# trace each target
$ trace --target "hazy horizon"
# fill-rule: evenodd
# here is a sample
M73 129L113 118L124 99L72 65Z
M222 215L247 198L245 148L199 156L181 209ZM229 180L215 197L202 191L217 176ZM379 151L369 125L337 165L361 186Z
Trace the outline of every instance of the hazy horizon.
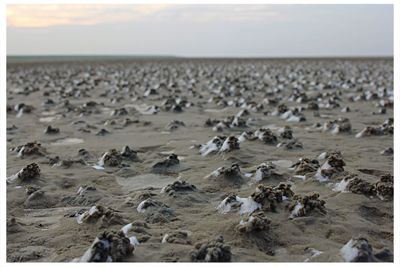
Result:
M231 58L354 57L393 57L393 5L388 5L7 5L7 56L107 56L160 57Z

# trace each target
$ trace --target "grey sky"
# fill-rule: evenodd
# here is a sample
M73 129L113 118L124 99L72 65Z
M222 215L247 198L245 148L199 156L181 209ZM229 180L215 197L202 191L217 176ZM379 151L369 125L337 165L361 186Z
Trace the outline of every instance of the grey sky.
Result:
M7 55L90 54L176 55L181 56L230 56L251 57L264 56L389 56L393 55L393 9L391 5L227 5L179 5L157 6L134 5L124 6L81 6L77 5L44 7L38 7L34 10L26 6L7 6Z

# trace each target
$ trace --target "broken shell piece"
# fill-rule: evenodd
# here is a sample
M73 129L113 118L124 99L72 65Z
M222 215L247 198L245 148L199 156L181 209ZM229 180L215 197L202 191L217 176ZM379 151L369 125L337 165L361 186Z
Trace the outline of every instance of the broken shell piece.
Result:
M291 212L289 218L292 219L296 217L300 217L309 215L312 211L316 210L322 214L326 214L325 203L325 201L319 199L319 194L317 193L312 193L314 194L304 195L306 196L295 195L293 198L292 203L289 207L289 211Z
M215 152L219 151L223 144L226 138L225 136L216 136L211 140L209 141L205 144L200 146L200 150L199 150L203 157L211 153L215 153Z
M261 212L257 212L248 216L244 219L240 221L240 223L236 226L235 230L241 233L247 233L251 232L264 231L269 229L271 221Z
M240 205L238 201L237 200L237 196L232 194L232 195L227 196L224 200L223 199L219 205L218 205L216 209L221 213L228 213L231 209L233 205Z
M285 119L286 119L287 122L302 122L306 121L306 119L304 115L297 111L295 111L289 110L280 116L280 118Z
M305 260L303 261L307 262L311 260L311 259L316 257L322 254L323 252L316 249L314 248L308 247L305 249L303 250L310 256Z
M224 244L223 236L220 236L213 240L203 243L196 244L195 248L196 249L190 252L191 260L195 262L231 262L231 250L230 246Z
M363 238L358 238L356 239L352 239L350 240L341 248L340 253L343 259L347 262L372 262L373 260L372 248L369 244L367 239Z
M136 233L140 233L145 235L143 235L138 237L138 238L135 236L130 236L129 239L132 245L136 246L140 244L139 238L142 242L143 242L147 241L150 237L146 229L149 229L148 225L144 222L140 221L134 221L134 222L127 224L122 227L120 231L124 233L126 237L127 235L128 237L128 232L132 231L131 230Z
M345 177L340 181L341 182L335 184L333 189L331 190L338 192L343 192L341 193L349 192L348 186L350 181L350 180L354 178L354 176L350 175Z
M245 198L241 198L235 195L229 195L218 205L216 209L221 213L223 214L227 213L233 208L240 208L239 213L242 214L250 214L256 210L260 209L262 205L254 201L251 197Z

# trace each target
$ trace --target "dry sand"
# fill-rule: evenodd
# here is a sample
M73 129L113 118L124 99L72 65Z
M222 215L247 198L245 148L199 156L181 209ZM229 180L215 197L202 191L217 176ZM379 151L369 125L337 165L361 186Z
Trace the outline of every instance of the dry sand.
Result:
M187 60L100 61L23 63L8 64L7 73L7 174L9 178L29 164L36 163L40 169L40 177L9 179L7 186L7 261L47 261L68 262L82 256L99 234L106 230L116 230L133 221L136 226L129 232L139 240L132 253L122 259L135 262L164 261L189 261L196 244L210 241L221 235L231 251L231 261L267 262L272 261L345 261L339 251L352 238L365 237L375 253L387 247L393 252L393 203L391 199L382 200L375 195L370 196L349 192L337 192L332 189L347 174L354 174L374 185L384 173L393 174L393 156L382 155L380 151L393 146L393 136L390 131L378 136L354 137L367 126L377 126L393 116L393 78L392 59L265 60ZM291 198L278 203L275 212L266 210L260 213L271 221L268 228L241 232L235 228L246 217L234 209L223 215L216 208L229 193L245 198L254 193L258 183L275 186L282 182L292 185L291 190L300 195L318 192L320 199L325 201L325 214L314 210L304 216L289 219ZM340 150L345 164L344 171L325 182L318 182L313 171L307 174L305 180L294 177L294 170L287 168L301 158L316 159L322 152ZM240 149L201 156L198 147L218 135L238 136L245 130L256 130L263 127L270 128L279 139L275 144L267 144L260 140L247 140L240 143ZM125 166L94 168L103 154L111 149L121 150L125 145L136 151L138 160L124 160ZM208 118L222 120L245 109L250 113L242 117L247 126L227 128L218 133L204 124ZM111 209L112 220L101 219L77 224L77 214L89 210L95 204ZM336 134L313 127L315 123L323 123L340 118L349 118L351 125L350 131ZM305 107L301 112L306 121L289 122L273 113L282 102L289 107ZM228 167L237 162L243 174L240 181L222 177L205 177L220 167ZM258 181L246 174L262 163L276 163L275 170L278 174ZM46 154L20 157L10 149L34 141L40 143ZM290 125L294 137L304 148L287 149L276 144L285 140L279 136L279 129ZM161 173L152 171L152 166L171 154L177 154L181 164ZM160 189L178 179L195 186L195 191L162 193ZM159 208L138 212L137 206L149 197L166 205L171 209ZM167 111L165 103L169 96L175 100L181 97L182 112ZM77 160L70 166L54 164L48 160L57 156L62 160ZM159 106L159 113L145 115L144 106ZM26 107L19 115L14 106L21 103L34 107L29 113ZM371 114L380 110L376 104L385 100L386 114ZM185 123L176 129L165 128L174 119ZM48 124L59 129L59 133L44 134ZM86 184L97 189L77 194L78 189ZM129 113L112 115L112 111L124 107ZM307 109L311 101L320 106L318 111ZM32 185L37 191L28 195L25 190ZM84 148L90 155L86 157L77 153ZM297 87L301 93L290 99ZM104 128L109 134L95 135ZM173 237L162 243L165 234ZM124 125L126 117L134 123ZM341 112L348 105L350 112ZM376 170L360 172L360 169ZM320 166L326 161L319 159Z

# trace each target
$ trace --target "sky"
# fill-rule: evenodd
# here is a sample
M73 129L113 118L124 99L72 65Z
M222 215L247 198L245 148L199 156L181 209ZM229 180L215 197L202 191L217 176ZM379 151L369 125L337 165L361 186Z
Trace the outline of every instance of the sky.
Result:
M319 56L393 56L393 7L389 5L110 5L39 5L7 5L7 55L162 55L196 57L296 57Z

